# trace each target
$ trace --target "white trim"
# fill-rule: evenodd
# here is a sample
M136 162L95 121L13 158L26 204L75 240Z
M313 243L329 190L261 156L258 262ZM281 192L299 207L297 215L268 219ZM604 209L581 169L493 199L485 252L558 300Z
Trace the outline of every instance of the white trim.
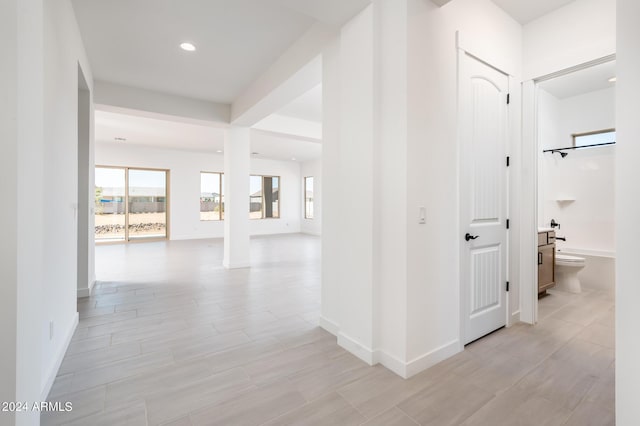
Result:
M460 343L460 340L456 339L422 355L408 362L406 366L406 378L411 377L462 351L463 347Z
M314 236L318 236L318 237L322 236L321 232L315 231L300 231L301 234L311 235ZM307 220L309 219L304 219Z
M337 341L338 345L345 349L366 363L371 366L375 365L377 362L377 353L370 348L367 347L340 331L337 336Z
M406 379L408 378L407 373L407 363L406 363L391 355L383 351L379 350L375 353L375 357L381 365L403 378Z
M519 249L520 255L519 281L520 289L520 321L530 324L535 324L537 320L537 297L538 291L537 280L537 266L534 261L537 251L537 231L538 227L537 210L538 189L537 184L538 151L537 138L537 111L536 86L533 81L525 81L522 86L522 125L520 183L520 245Z
M67 351L71 341L79 322L79 314L76 312L72 322L71 326L68 331L64 341L63 348L58 354L55 362L44 383L41 392L41 401L46 401L50 392L59 370Z
M373 359L378 362L386 368L405 379L407 379L427 369L432 367L441 362L460 352L464 349L459 340L456 339L422 355L408 362L403 361L381 350L376 351L373 355Z
M77 299L90 297L93 291L96 282L97 281L93 280L89 283L89 288L77 289Z
M507 325L507 328L519 322L520 322L520 310L518 310L510 315L509 317L509 321Z
M456 47L469 55L491 67L508 76L515 76L516 74L515 69L510 69L509 65L505 63L501 63L501 58L497 55L494 54L493 46L487 45L485 41L476 37L467 37L464 32L458 30L456 33Z
M323 316L320 316L319 323L320 327L326 331L334 335L334 336L338 336L339 330L339 325Z

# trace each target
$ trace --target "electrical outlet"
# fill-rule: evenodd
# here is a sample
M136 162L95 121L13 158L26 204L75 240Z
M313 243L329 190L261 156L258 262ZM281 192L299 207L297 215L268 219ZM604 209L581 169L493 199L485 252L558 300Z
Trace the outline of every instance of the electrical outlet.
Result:
M50 340L53 340L54 334L54 321L50 321L49 324L49 336Z

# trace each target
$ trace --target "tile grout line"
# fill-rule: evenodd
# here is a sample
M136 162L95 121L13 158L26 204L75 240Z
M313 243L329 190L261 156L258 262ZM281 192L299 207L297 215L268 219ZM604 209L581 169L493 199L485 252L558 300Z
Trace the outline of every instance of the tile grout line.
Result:
M397 409L398 410L417 425L421 425L421 423L419 422L403 410L397 405L396 404L393 408Z

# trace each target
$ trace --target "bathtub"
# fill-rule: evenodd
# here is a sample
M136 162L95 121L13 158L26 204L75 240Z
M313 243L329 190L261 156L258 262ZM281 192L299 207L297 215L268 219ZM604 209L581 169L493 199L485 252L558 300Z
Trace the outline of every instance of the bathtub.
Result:
M560 247L556 249L558 253L582 257L586 259L586 266L578 274L582 287L590 289L612 291L615 289L615 252L600 251L572 248Z

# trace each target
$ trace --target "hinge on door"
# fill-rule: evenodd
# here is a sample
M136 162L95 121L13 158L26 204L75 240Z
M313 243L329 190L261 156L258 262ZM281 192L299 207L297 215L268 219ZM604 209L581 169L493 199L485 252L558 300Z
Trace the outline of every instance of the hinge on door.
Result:
M507 104L510 104L510 94L507 94Z
M506 229L509 229L510 227L510 220L508 219L506 219Z
M509 281L507 281L506 284L506 291L509 292Z
M510 165L510 158L508 155L506 158L506 166L509 167Z

